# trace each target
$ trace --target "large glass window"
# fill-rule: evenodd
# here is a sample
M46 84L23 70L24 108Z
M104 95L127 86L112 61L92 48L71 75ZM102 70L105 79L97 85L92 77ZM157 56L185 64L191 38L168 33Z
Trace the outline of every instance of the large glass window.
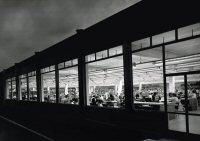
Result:
M42 102L55 103L56 101L56 90L55 75L55 67L53 66L52 66L42 69L41 78L42 94Z
M200 70L200 38L196 38L198 39L194 39L186 41L173 44L167 45L165 49L166 63L166 73L173 73L184 72L195 71Z
M35 71L28 73L29 87L29 101L37 101L37 91L36 76L36 71Z
M134 101L135 109L146 110L151 110L164 111L164 99L163 78L163 74L162 53L162 47L157 47L159 48L155 48L142 51L133 53L132 55L133 69L133 89Z
M200 23L196 23L198 24L195 24L188 26L178 29L178 38L180 39L188 37L193 37L191 36L199 35L200 33Z
M150 47L150 38L144 38L146 39L142 39L137 41L132 42L132 50L136 50L144 48Z
M8 99L11 99L12 97L12 88L11 79L7 79L6 82L6 97L4 98Z
M7 79L6 82L6 99L10 99L17 100L16 87L16 78L14 77L10 79Z
M79 102L79 88L78 81L79 83L78 76L78 63L77 59L73 59L75 60L68 61L62 64L61 62L60 65L60 66L64 66L59 70L59 101L60 103L69 104L78 104Z
M12 98L13 100L17 100L16 86L16 77L13 77L12 80Z
M172 41L176 40L175 39L175 31L173 31L175 30L171 31L159 34L152 37L152 45L156 45L169 42Z
M28 96L27 83L27 75L25 74L23 75L22 75L19 77L20 81L20 100L24 100L24 101L28 100Z
M118 56L114 57L114 56L113 57L105 59L107 57L104 57L105 60L90 62L87 63L86 66L87 89L87 105L92 106L104 107L119 108L124 108L125 103L124 90L124 83L123 60L123 56ZM118 47L109 50L109 57L113 55L116 55L122 53L122 48ZM102 51L103 54L102 57L107 54L106 52Z

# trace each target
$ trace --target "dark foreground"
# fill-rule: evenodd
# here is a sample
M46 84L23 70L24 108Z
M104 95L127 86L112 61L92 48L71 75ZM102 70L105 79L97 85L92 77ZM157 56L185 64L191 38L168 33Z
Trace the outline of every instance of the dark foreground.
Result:
M105 131L106 130L102 128L102 130L96 129L87 129L75 128L69 127L69 131L60 131L60 133L46 130L45 132L41 134L23 126L19 125L16 123L8 120L3 117L0 116L0 141L55 141L84 141L123 141L127 140L136 141L152 141L156 140L163 141L171 141L173 140L159 139L149 139L149 137L138 132L134 132L124 133L123 131L119 132L113 131L112 129L108 129ZM130 139L130 137L131 133L132 135Z

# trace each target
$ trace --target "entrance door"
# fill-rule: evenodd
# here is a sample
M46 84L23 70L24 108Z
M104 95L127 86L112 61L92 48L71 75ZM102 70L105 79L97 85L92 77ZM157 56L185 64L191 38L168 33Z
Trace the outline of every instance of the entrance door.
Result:
M195 74L189 73L178 74L169 74L166 76L167 102L168 125L169 130L184 132L195 134L200 134L200 74L196 73Z
M169 130L171 130L183 132L187 132L187 126L186 128L187 122L187 118L186 114L187 112L187 108L185 100L186 100L187 91L185 85L185 76L183 75L170 75L166 77L167 100L167 104L168 122L168 126Z

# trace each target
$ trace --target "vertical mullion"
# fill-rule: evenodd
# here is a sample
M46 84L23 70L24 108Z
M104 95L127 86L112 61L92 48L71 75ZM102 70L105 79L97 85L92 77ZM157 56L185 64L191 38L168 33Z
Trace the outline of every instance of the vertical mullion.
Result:
M175 41L178 41L178 29L175 29Z
M152 36L150 36L150 46L151 48L153 44L152 40Z
M60 102L59 97L59 75L58 64L56 64L55 67L55 81L56 85L55 83L56 87L56 103L59 103Z
M125 102L125 109L129 111L132 111L133 109L133 79L132 62L132 56L131 47L131 43L128 43L123 45L123 60L124 76L124 86Z
M37 68L36 71L36 78L37 92L37 102L41 102L41 90L42 92L41 87L41 73L39 68Z
M17 100L20 100L20 89L19 76L16 76L16 92Z
M187 89L188 91L187 84L187 74L184 74L184 79L185 93L185 108L186 106L185 110L186 114L185 112L186 116L186 133L189 133L189 127L188 114L188 96Z
M162 54L163 68L163 77L164 91L164 107L166 118L166 126L168 130L169 128L168 125L169 127L168 122L168 114L167 99L167 91L166 76L166 69L165 54L165 47L163 44L162 49Z
M165 47L163 44L162 48L162 52L163 58L162 56L163 64L163 76L164 90L164 101L165 109L165 113L167 113L167 91L166 88L167 88L166 84L167 86L166 81L166 69L165 56Z

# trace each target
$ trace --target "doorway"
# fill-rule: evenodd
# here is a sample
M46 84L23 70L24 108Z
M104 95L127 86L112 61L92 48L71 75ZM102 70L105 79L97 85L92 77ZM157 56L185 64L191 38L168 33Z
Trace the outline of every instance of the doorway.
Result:
M168 124L168 128L169 130L182 132L194 134L200 134L200 73L193 73L189 72L187 73L171 74L167 74L166 77L166 84L167 102L167 106Z

